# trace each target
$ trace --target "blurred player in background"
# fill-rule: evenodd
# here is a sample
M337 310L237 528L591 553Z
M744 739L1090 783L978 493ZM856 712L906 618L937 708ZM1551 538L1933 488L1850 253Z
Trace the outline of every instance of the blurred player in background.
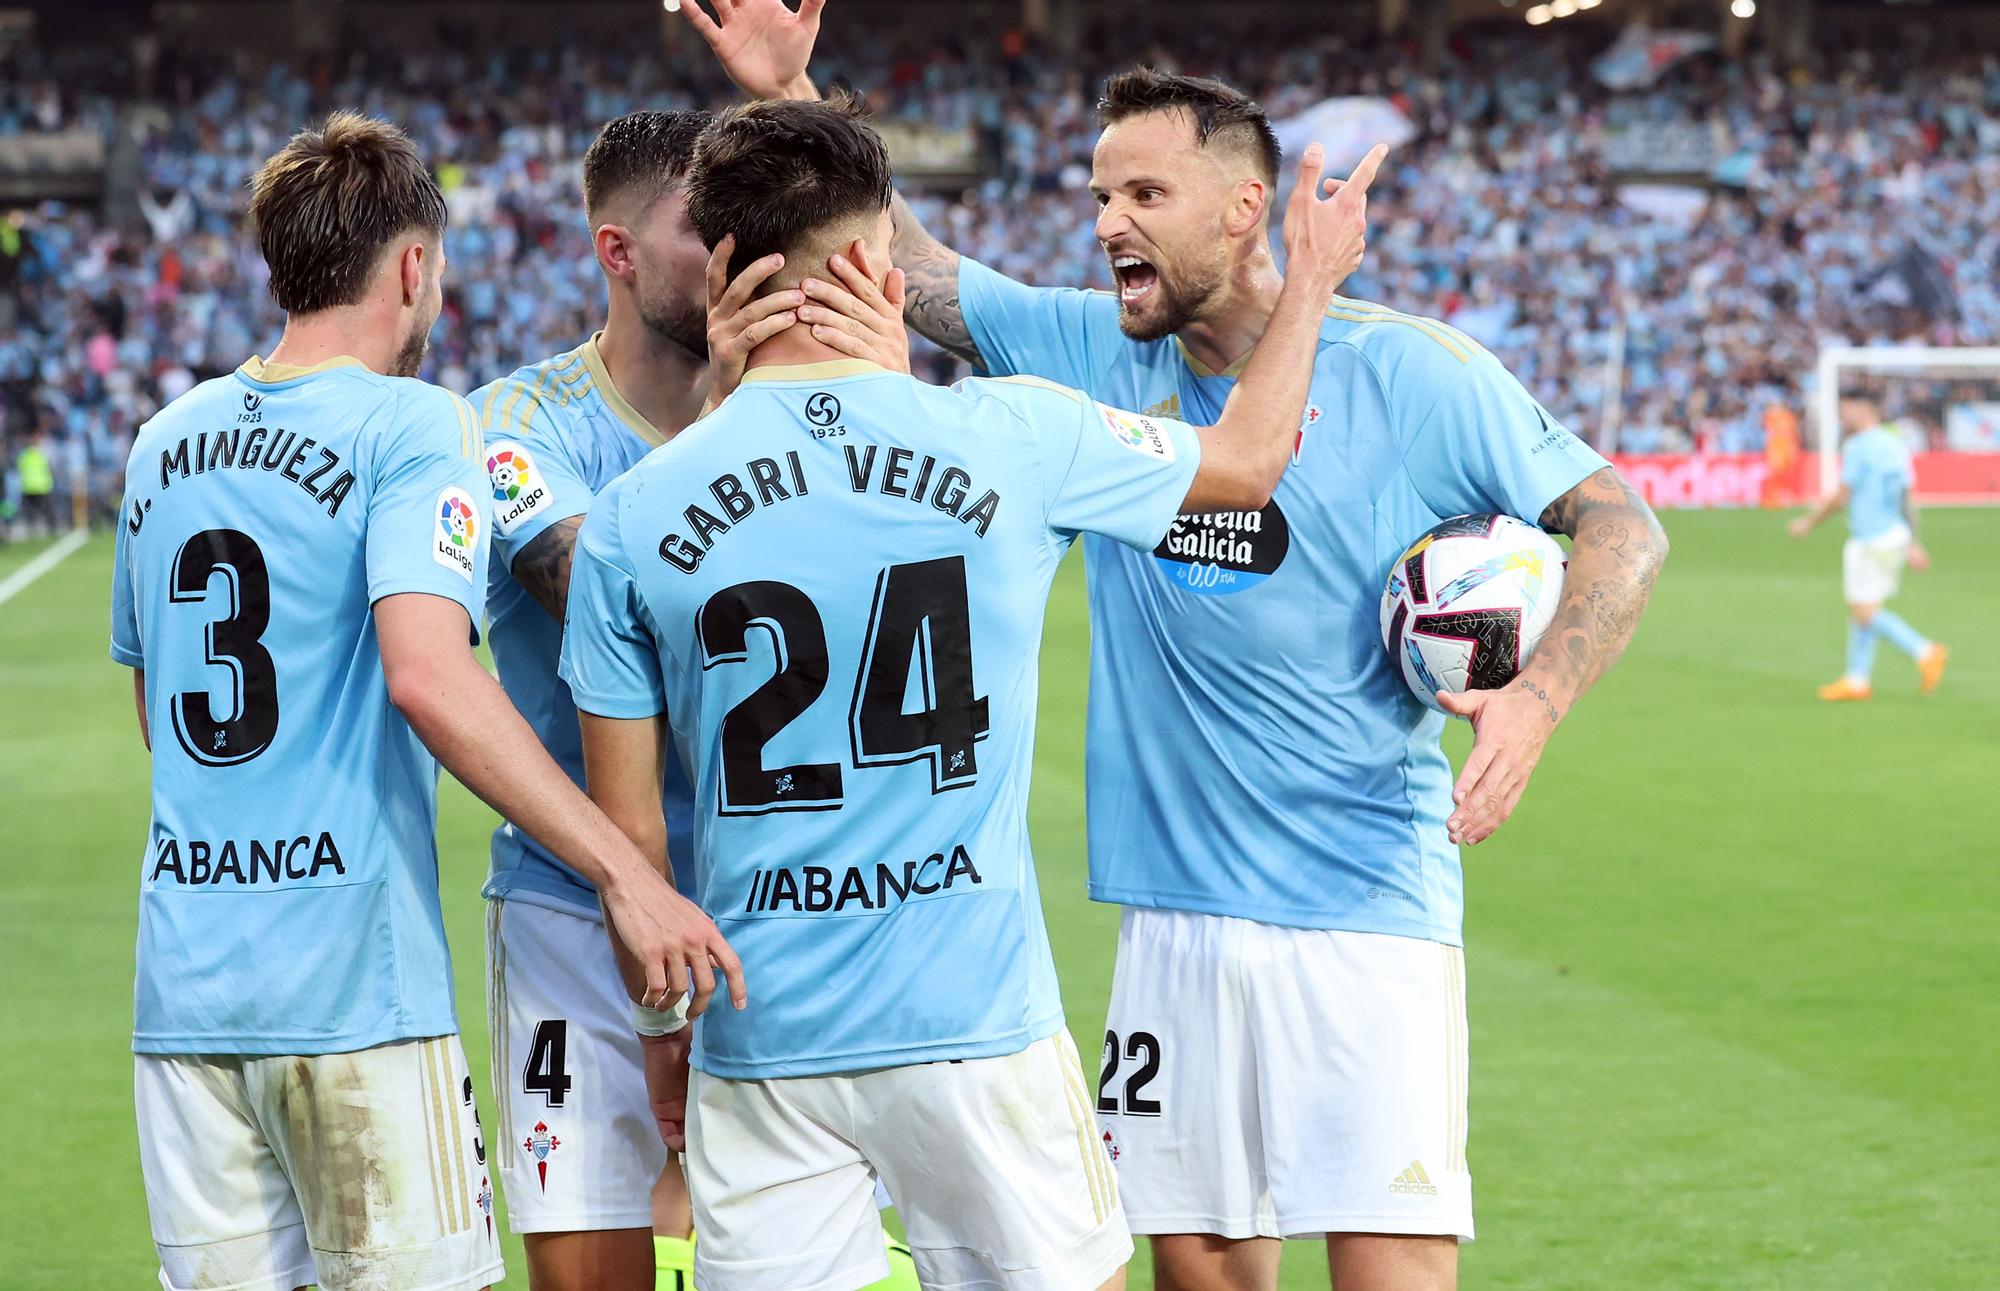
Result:
M1153 552L1086 540L1094 642L1087 763L1091 895L1124 906L1097 1107L1136 1231L1151 1234L1161 1288L1274 1288L1281 1237L1325 1235L1340 1291L1455 1286L1458 1240L1472 1237L1459 845L1481 842L1509 816L1556 725L1626 647L1664 559L1666 540L1645 502L1594 452L1558 424L1489 353L1449 326L1338 297L1324 316L1290 471L1262 509L1187 509ZM1119 285L1118 294L1028 289L938 244L898 199L893 257L909 276L907 317L919 332L990 373L1033 373L1150 414L1212 422L1247 360L1263 353L1283 283L1268 246L1279 147L1262 110L1217 81L1137 70L1109 83L1091 184L1103 210L1095 230ZM1415 702L1382 652L1375 609L1389 566L1410 541L1443 518L1486 511L1513 515L1575 539L1563 600L1534 660L1509 688L1440 698L1475 725L1475 746L1455 786L1439 741L1444 721ZM805 70L819 6L790 14L778 0L730 0L720 21L684 6L738 85L760 97L813 95Z
M502 684L556 760L580 787L584 769L574 701L557 672L575 537L595 493L694 421L718 382L733 386L750 348L796 322L802 292L750 295L778 264L760 260L726 293L709 281L710 254L686 220L683 180L707 113L641 111L608 122L583 159L584 202L596 256L610 289L606 326L575 349L526 367L476 392L494 515L489 637ZM642 1052L591 884L512 824L503 822L493 836L488 935L493 1078L500 1109L498 1168L513 1229L524 1236L534 1291L646 1288L660 1275L692 1274L691 1220L681 1171L667 1168L667 1152L647 1104ZM667 755L663 796L670 855L691 853L691 793L677 760ZM897 283L873 324L833 338L862 355L879 335L882 354L906 351ZM686 1037L656 1036L645 1047L685 1047Z
M747 1013L704 1019L694 1039L692 1085L655 1090L670 1119L682 1099L702 1291L859 1287L884 1271L872 1200L877 1176L897 1200L925 1286L1080 1290L1120 1284L1131 1247L1106 1151L1091 1127L1086 1081L1064 1025L1025 830L1042 612L1062 554L1081 530L1146 548L1161 540L1178 508L1259 507L1285 466L1323 306L1360 255L1361 195L1318 201L1318 150L1310 150L1288 229L1295 276L1274 309L1268 341L1213 430L1122 412L1041 380L973 381L947 391L845 355L798 327L756 349L742 387L716 412L613 484L592 509L579 537L562 666L579 704L591 796L660 857L660 750L669 730L696 783L695 863L703 900L737 936L760 992ZM735 266L777 251L792 265L769 286L788 291L821 262L885 279L892 189L882 140L842 106L771 102L724 113L702 138L689 179L689 215L708 243L736 234Z
M1905 566L1921 571L1929 568L1929 555L1918 540L1913 468L1909 449L1897 433L1883 423L1880 406L1873 397L1852 394L1838 401L1843 434L1840 487L1788 527L1793 538L1804 538L1841 508L1846 509L1850 533L1842 552L1844 597L1849 611L1847 662L1842 677L1818 690L1821 699L1836 702L1868 700L1872 695L1872 673L1878 640L1885 639L1915 660L1922 694L1932 694L1944 676L1949 650L1924 636L1885 603L1897 592Z
M114 576L111 655L135 669L135 701L153 758L153 815L142 881L134 1042L141 1155L163 1285L170 1288L479 1287L502 1276L486 1160L454 1013L451 967L441 921L434 836L438 763L596 883L655 1003L735 958L714 928L564 776L473 654L484 603L486 492L477 419L464 400L415 379L442 302L444 199L409 139L389 124L338 112L318 131L301 132L254 177L249 209L287 327L272 355L197 387L143 427L129 460Z

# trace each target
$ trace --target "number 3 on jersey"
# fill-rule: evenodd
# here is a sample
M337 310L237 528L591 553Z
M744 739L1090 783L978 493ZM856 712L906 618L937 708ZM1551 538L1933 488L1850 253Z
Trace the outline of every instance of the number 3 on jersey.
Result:
M207 621L204 631L207 664L228 669L235 693L229 718L218 717L212 692L206 688L179 692L170 699L171 723L181 747L199 763L213 768L241 764L264 753L276 738L279 716L276 666L261 638L269 625L271 603L269 578L264 555L255 541L239 530L209 529L191 536L175 555L169 597L173 603L205 603L213 576L223 574L227 616Z
M956 556L888 567L879 577L859 673L854 686L849 723L853 761L857 768L928 761L934 794L969 785L977 778L976 743L989 732L988 700L974 694L965 558ZM748 661L748 631L755 626L771 633L779 671L725 715L721 728L720 813L750 815L792 810L838 810L843 801L843 765L832 761L765 767L764 747L822 696L830 667L822 614L798 587L774 581L755 581L720 590L705 603L698 618L706 668ZM921 711L905 711L913 679L921 695Z

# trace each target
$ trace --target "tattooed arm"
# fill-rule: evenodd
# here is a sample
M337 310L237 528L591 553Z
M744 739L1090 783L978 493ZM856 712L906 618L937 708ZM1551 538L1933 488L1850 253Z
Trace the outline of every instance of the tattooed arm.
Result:
M1543 528L1569 535L1574 542L1556 615L1523 674L1507 689L1439 697L1449 709L1474 721L1475 746L1454 788L1455 809L1446 826L1454 842L1474 844L1491 835L1515 808L1553 729L1576 702L1615 662L1631 639L1664 563L1669 542L1650 508L1614 469L1606 466L1551 503L1540 519Z
M904 318L908 325L944 350L978 367L985 367L961 309L959 293L959 253L944 245L926 231L900 192L894 196L891 209L893 232L891 247L891 261L903 270L906 278Z
M517 554L510 567L512 577L561 624L565 620L571 574L573 551L584 516L576 515L553 523Z
M1545 685L1562 710L1566 710L1608 670L1629 643L1669 550L1667 538L1650 508L1613 467L1605 467L1553 502L1541 518L1543 528L1568 535L1574 543L1556 616L1523 677Z

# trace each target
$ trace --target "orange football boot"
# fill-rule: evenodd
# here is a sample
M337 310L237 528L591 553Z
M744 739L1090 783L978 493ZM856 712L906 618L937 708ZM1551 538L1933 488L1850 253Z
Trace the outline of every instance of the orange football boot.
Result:
M1917 662L1920 681L1920 690L1923 695L1929 695L1934 692L1942 679L1950 652L1943 644L1932 643Z
M1819 688L1818 695L1823 700L1831 702L1864 701L1872 697L1872 689L1868 684L1856 683L1845 676L1835 682Z

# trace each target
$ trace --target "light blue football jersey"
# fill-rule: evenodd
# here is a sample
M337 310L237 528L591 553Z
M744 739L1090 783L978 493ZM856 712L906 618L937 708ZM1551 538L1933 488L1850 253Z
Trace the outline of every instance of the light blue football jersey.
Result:
M1849 490L1847 516L1851 536L1864 540L1877 538L1906 526L1905 496L1913 484L1913 467L1910 452L1902 439L1888 427L1879 427L1850 436L1842 447L1841 481Z
M553 524L586 513L594 495L665 440L618 392L603 364L595 336L575 349L521 369L474 392L470 402L480 412L494 519L488 593L488 641L502 685L556 762L581 787L584 773L577 713L568 685L558 676L563 627L510 574L515 557ZM545 906L595 919L602 917L593 885L505 820L493 833L486 896ZM670 855L688 858L692 834L692 792L675 756L669 756L665 795ZM691 866L681 864L675 878L684 891L692 891Z
M435 834L437 763L388 699L371 605L399 592L442 596L465 607L475 639L483 609L487 514L478 425L465 400L417 380L379 375L347 358L305 369L252 360L232 375L204 382L160 412L139 431L128 462L113 578L111 657L144 671L152 756L152 822L141 870L134 1051L152 1053L324 1054L456 1032L452 974L440 912Z
M1536 523L1549 503L1607 463L1552 419L1489 353L1447 325L1338 297L1323 323L1313 382L1290 470L1261 512L1182 515L1153 552L1086 541L1093 647L1086 749L1090 892L1099 901L1240 917L1279 925L1402 935L1459 944L1463 875L1443 823L1450 810L1451 768L1438 743L1445 719L1415 701L1389 662L1379 634L1378 605L1391 564L1426 528L1457 514L1501 511ZM1098 400L1205 425L1216 421L1237 376L1201 367L1174 338L1134 343L1120 332L1116 298L1100 293L1026 288L968 259L960 264L960 305L982 355L995 373L1030 373L1079 387Z
M1047 382L975 380L945 390L858 361L755 370L725 404L602 492L583 525L574 565L562 670L583 710L619 719L666 714L695 788L700 901L743 959L749 1009L712 1008L698 1023L693 1062L707 1073L736 1079L794 1076L1009 1054L1055 1032L1063 1022L1026 828L1042 619L1061 556L1080 530L1149 550L1167 530L1196 470L1200 442L1188 426L1116 412Z

